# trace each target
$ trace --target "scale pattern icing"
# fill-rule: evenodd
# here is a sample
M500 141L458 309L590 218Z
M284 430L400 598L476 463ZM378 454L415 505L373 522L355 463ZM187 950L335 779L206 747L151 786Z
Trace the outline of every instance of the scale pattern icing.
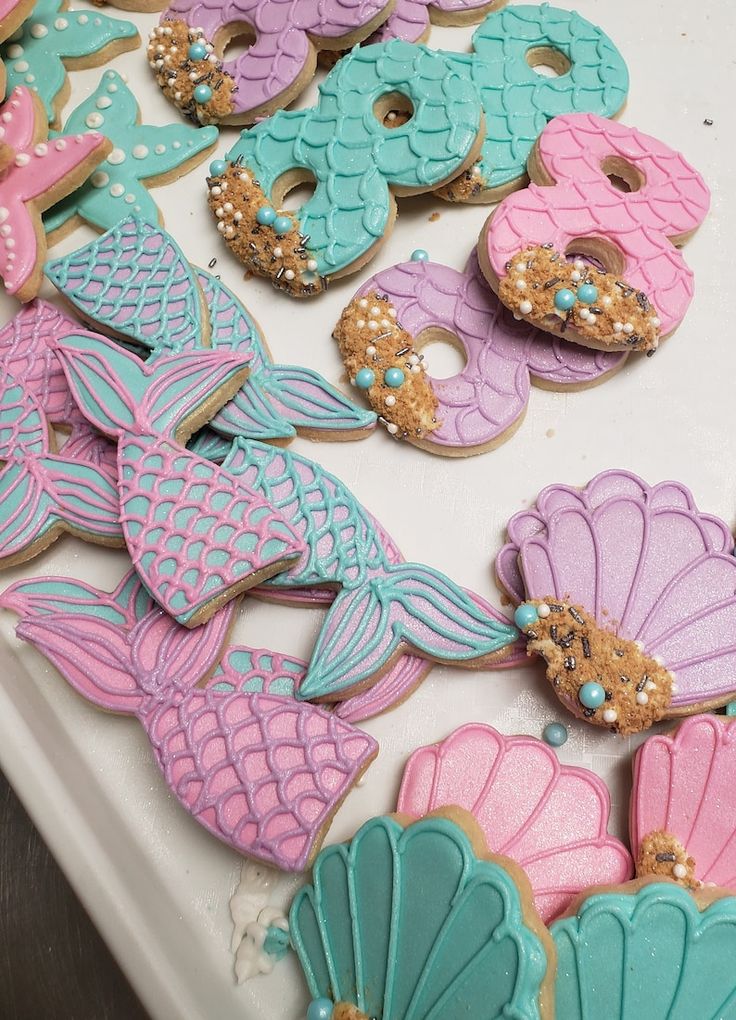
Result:
M532 886L536 910L546 923L565 911L581 890L595 884L618 884L632 877L632 858L622 843L607 832L611 798L605 785L591 770L561 765L554 750L538 739L524 736L506 737L488 725L469 724L455 731L441 743L415 750L405 768L397 803L397 812L419 818L439 808L456 805L470 812L479 823L491 851L510 857L523 868Z
M445 817L430 817L403 828L395 819L383 817L366 822L348 845L330 846L320 853L313 868L313 883L297 892L289 916L291 936L313 998L324 997L355 1006L363 1015L388 1020L426 1020L441 1016L454 1020L469 1016L504 1016L540 1020L542 991L548 965L545 944L522 904L522 894L501 860L478 858L464 830Z
M556 251L565 253L576 241L591 238L602 239L617 250L625 263L621 275L628 286L646 295L659 320L660 336L667 336L680 324L693 296L693 274L674 242L691 234L703 221L710 205L710 193L700 174L678 153L656 139L624 125L591 114L582 113L554 118L539 137L537 154L553 184L545 187L535 183L502 201L480 242L485 245L493 273L501 280L507 274L506 263L527 248L550 243ZM614 187L603 169L609 160L621 160L641 177L641 186L626 194Z
M234 613L232 604L195 630L184 629L154 605L134 573L129 573L111 595L66 578L45 578L18 582L0 595L0 604L20 614L17 635L37 647L79 693L104 709L136 716L145 729L166 782L183 805L203 827L239 851L289 871L303 870L316 852L329 819L378 750L374 740L322 709L268 693L245 692L244 687L254 679L246 675L243 685L222 690L222 673L216 673L204 688L196 686L218 661ZM266 651L231 649L230 654L257 656L263 688L279 683L278 672L290 661L278 656L268 664Z
M732 1020L736 1013L736 982L731 964L736 952L736 898L728 896L700 908L693 896L673 883L654 883L638 888L632 885L613 892L591 895L579 906L575 915L552 924L551 933L557 948L556 1015L567 1020L637 1020L643 1016L651 1020Z
M634 760L634 780L630 811L631 845L636 856L646 835L661 831L675 838L695 862L694 875L697 882L712 883L723 888L736 889L736 803L733 793L736 781L736 723L723 717L704 715L685 720L672 735L656 735L649 738L638 751Z
M604 630L613 630L623 639L642 642L645 654L659 657L677 680L668 715L688 714L704 704L723 704L733 696L736 671L736 562L733 538L725 521L699 511L690 491L679 482L668 481L651 486L628 471L604 471L582 489L553 484L541 492L533 509L516 514L508 524L508 541L495 560L500 583L515 600L555 598L583 606Z
M371 42L383 42L393 38L397 38L412 43L425 42L429 34L432 12L436 12L449 23L465 23L473 17L473 13L477 11L476 21L493 5L493 0L435 0L397 0L395 7L389 17L370 39Z

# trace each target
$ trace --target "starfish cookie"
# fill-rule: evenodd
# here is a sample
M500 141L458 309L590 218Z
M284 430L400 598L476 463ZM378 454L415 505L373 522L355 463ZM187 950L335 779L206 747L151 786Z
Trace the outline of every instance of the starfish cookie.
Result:
M190 171L205 158L218 141L218 129L213 126L198 128L183 124L153 125L141 124L136 98L116 71L106 70L96 91L71 113L63 130L68 133L85 132L91 128L103 130L114 146L108 158L79 189L48 212L43 220L49 243L54 243L71 231L83 221L102 231L106 231L132 212L153 224L162 223L162 215L146 187L167 183Z
M46 253L46 243L40 214L75 189L112 149L111 143L102 135L94 131L74 136L61 136L49 142L46 116L40 100L27 89L17 87L0 109L0 177L0 275L8 292L22 301L29 301L36 295L40 286ZM13 158L7 164L3 159L3 151L12 150Z
M141 43L136 26L129 22L107 17L96 12L67 10L67 0L38 0L31 15L13 35L0 46L0 59L5 62L9 87L28 85L43 101L49 123L58 127L59 114L69 95L67 71L103 64L121 52L136 48Z

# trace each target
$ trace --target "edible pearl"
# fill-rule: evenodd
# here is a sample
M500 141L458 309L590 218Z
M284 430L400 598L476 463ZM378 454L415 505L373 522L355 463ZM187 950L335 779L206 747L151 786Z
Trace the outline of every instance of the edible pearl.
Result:
M282 258L283 256L283 251L281 247L280 246L276 246L273 250L273 254L275 258Z
M537 612L540 619L545 619L549 617L551 611L549 606L545 603L540 603L537 608Z
M538 622L539 616L537 608L532 603L523 603L517 607L514 616L514 620L516 627L523 631L526 628Z
M387 395L385 398L385 402L386 406L393 407L396 403L396 397L392 395Z
M687 875L687 870L686 866L681 863L676 863L672 869L672 873L675 878L680 880L684 879Z
M565 744L568 738L568 732L566 727L561 723L554 722L545 726L542 735L543 740L549 745L553 747L560 747Z
M623 332L628 335L633 333L634 329L633 325L628 322L623 325Z
M515 285L517 290L522 291L526 289L527 285L525 280L521 279L517 280Z
M606 709L603 713L603 721L609 724L614 723L617 719L617 712L613 709Z
M308 271L312 272L316 272L318 265L316 259L309 259L307 262L307 267Z
M390 434L395 435L398 433L398 426L393 423L387 423L387 430Z
M597 709L605 702L605 691L602 685L596 682L589 682L582 685L578 693L579 702L586 708Z
M620 322L614 322L613 327L613 329L615 333L619 333L623 331L623 324Z
M367 356L371 357L376 354L376 348L374 345L370 345L366 347L366 351L365 352Z
M522 315L528 315L532 312L533 308L532 302L528 299L524 299L520 304L519 309Z
M643 691L639 691L636 696L636 700L637 704L642 706L647 704L649 701L649 696Z
M295 274L293 270L289 269L287 269L284 275L287 280L287 281L291 281L295 278Z

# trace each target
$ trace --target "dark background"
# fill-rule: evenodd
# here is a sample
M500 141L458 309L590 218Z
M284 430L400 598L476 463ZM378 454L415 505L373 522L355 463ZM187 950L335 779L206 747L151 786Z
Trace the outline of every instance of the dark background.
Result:
M0 1019L5 1020L148 1020L148 1015L143 1009L5 778L0 771Z

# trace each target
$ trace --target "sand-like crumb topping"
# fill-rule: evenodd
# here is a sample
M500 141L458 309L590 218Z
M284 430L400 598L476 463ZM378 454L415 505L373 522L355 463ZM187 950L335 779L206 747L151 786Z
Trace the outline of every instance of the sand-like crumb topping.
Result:
M594 618L580 607L557 602L554 598L532 601L536 608L547 606L549 613L543 608L538 621L524 628L528 652L540 654L547 663L546 675L558 696L574 714L596 725L624 735L642 731L664 717L672 698L673 676L667 669L645 653L636 642L620 638L612 632L599 627ZM580 701L581 690L586 683L601 685L606 698L598 708L587 707Z
M486 189L487 185L480 166L479 160L457 177L437 190L436 194L447 201L454 202L465 202Z
M352 383L364 393L371 406L390 433L398 438L420 439L440 425L436 417L438 402L426 373L423 356L415 350L413 337L397 322L397 312L386 295L371 292L353 299L344 310L333 333ZM386 385L386 371L397 368L404 376L399 386ZM361 385L360 371L372 372L373 380L369 386Z
M229 115L233 109L232 97L237 87L233 78L223 70L222 62L216 57L212 43L205 39L199 30L190 28L184 21L170 20L155 28L150 35L147 51L149 63L154 72L157 82L164 93L179 109L197 123L206 124L217 123ZM203 44L207 53L203 59L191 59L188 54L193 43ZM208 86L212 96L207 102L198 102L195 97L195 89L199 86Z
M639 878L653 876L671 879L683 887L693 891L699 889L702 883L695 878L695 861L675 837L664 831L658 830L647 835L642 841L636 863L636 873Z
M256 275L270 279L274 286L296 297L312 296L326 289L327 281L319 276L314 256L307 247L309 238L300 233L298 220L294 212L274 210L280 218L289 218L293 227L284 233L276 233L273 225L260 225L256 219L259 208L272 206L259 183L246 167L231 163L222 175L208 178L208 205L217 222L217 229L228 246L247 269Z
M355 1006L351 1004L343 1002L339 1002L334 1007L332 1015L332 1020L370 1020L367 1015L362 1012Z
M542 328L564 336L568 333L578 334L581 341L603 348L654 352L658 346L660 334L660 321L647 296L613 274L580 260L570 262L552 246L534 246L519 252L506 264L507 274L500 282L498 293L502 302L520 317ZM562 298L572 293L574 300L570 307L557 307L556 302L566 305Z

